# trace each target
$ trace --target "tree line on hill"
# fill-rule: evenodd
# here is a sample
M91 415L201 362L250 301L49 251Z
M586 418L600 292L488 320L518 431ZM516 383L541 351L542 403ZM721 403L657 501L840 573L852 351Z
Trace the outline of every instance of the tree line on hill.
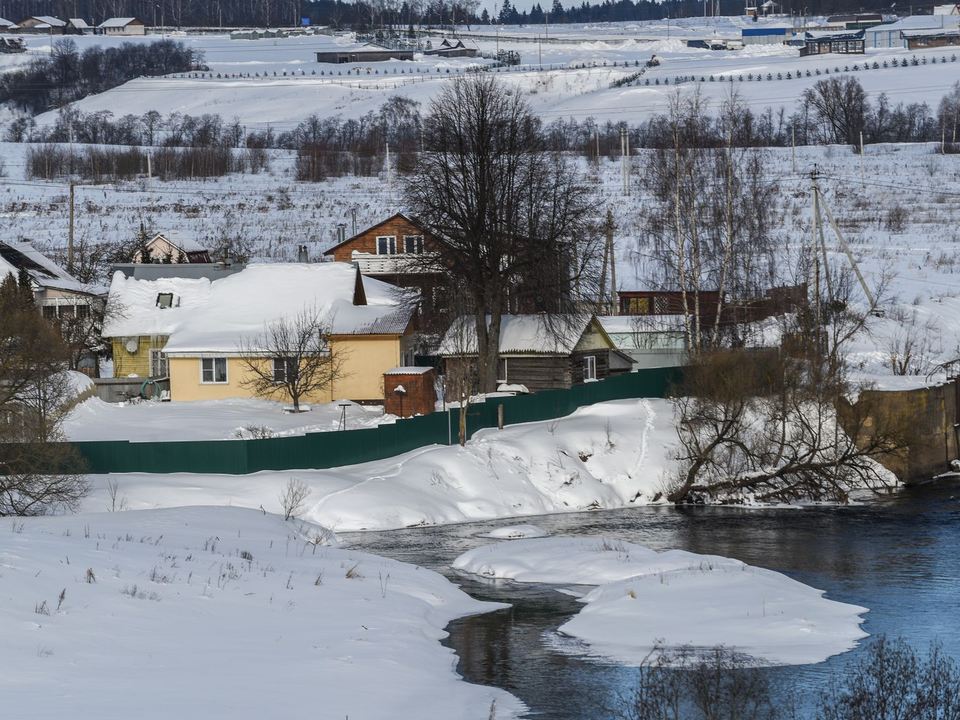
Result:
M215 0L117 0L108 5L98 0L78 0L71 5L70 15L98 24L110 17L136 17L153 26L198 27L282 27L299 26L302 18L308 18L311 24L364 30L429 26L509 24L626 22L702 16L705 8L700 0L600 0L596 2L568 0L566 7L562 0L537 2L530 8L518 8L515 1L505 0L494 17L475 0L361 0L357 2L338 0L287 0L280 2L265 0L236 0L225 2ZM64 16L62 3L46 0L38 3L31 0L7 0L4 11L9 20L16 21L34 14ZM863 11L862 5L852 0L811 0L802 7L808 15ZM720 0L719 12L726 15L741 15L744 4L738 0Z
M15 109L33 115L59 108L93 94L101 93L139 77L185 72L202 68L203 55L180 42L164 39L148 44L126 42L114 47L90 46L81 51L74 40L68 38L55 41L51 53L37 56L25 66L0 74L0 103L8 103Z

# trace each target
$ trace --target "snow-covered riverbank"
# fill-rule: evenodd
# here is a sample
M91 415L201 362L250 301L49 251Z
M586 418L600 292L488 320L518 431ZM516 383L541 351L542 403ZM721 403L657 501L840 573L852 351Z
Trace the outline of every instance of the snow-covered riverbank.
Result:
M496 609L499 605L475 601L437 573L400 562L326 545L337 540L314 524L285 522L276 516L238 508L191 507L175 509L0 520L0 664L5 668L0 681L4 717L141 718L201 717L259 720L292 711L327 718L418 718L486 720L495 700L498 719L513 717L523 708L504 691L465 683L455 674L456 657L439 643L451 619Z

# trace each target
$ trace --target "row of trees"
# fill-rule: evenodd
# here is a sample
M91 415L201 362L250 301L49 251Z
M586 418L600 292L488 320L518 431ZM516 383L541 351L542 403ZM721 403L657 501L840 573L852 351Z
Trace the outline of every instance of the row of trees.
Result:
M52 54L35 57L28 65L0 74L0 103L9 103L14 107L33 115L60 107L92 94L101 93L138 77L163 75L207 68L202 65L202 53L191 49L181 42L162 40L148 44L127 42L112 47L90 46L80 52L74 40L68 38L55 41Z
M74 510L89 491L89 484L82 474L84 467L82 459L72 446L56 443L64 437L60 429L66 405L75 393L67 372L71 363L71 349L54 324L45 320L35 305L29 276L22 270L18 276L9 273L0 284L0 516L19 515L39 515L60 510Z
M28 118L21 118L8 126L7 141L42 143L80 143L137 146L267 148L296 149L305 164L298 172L299 179L315 180L352 172L355 164L363 173L380 171L380 162L364 165L354 163L354 158L382 158L386 145L405 161L401 169L413 167L408 158L424 148L424 121L418 101L396 95L378 109L358 118L310 116L291 129L248 128L237 118L228 121L216 114L190 115L175 112L165 116L156 111L114 118L110 111L85 113L73 107L62 108L53 124L39 128ZM714 111L703 102L697 117L698 143L706 147L777 147L831 143L858 145L861 132L865 143L956 141L960 116L960 83L954 85L933 109L926 103L892 104L884 93L871 100L855 76L842 75L823 79L804 92L792 113L785 108L755 112L743 104L737 109L738 123L729 124L725 102ZM621 122L570 119L559 119L539 127L549 150L576 153L590 158L615 157L620 153ZM628 126L632 148L672 148L676 139L662 116L654 116L640 124ZM349 153L354 157L330 159L332 154Z

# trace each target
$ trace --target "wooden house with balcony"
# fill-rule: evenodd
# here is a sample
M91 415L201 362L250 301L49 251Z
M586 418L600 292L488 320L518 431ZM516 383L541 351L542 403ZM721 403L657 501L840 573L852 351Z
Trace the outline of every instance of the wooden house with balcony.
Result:
M439 257L442 241L428 233L412 218L402 213L396 214L331 247L323 253L326 260L353 263L363 275L401 288L414 290L420 294L420 326L426 333L439 333L445 327L444 314L446 307L446 280L439 263L434 267L429 259Z

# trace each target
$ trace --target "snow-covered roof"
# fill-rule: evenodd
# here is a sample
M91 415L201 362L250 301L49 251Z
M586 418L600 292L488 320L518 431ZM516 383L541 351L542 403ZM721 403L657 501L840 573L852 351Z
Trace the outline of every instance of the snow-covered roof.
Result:
M501 322L499 350L500 354L529 354L570 355L594 318L590 315L556 314L552 315L503 315ZM475 322L474 317L462 316L454 320L441 342L440 354L448 356L464 354L476 354L477 348Z
M98 27L101 28L122 28L136 21L136 18L129 17L125 18L110 18L101 23Z
M955 36L960 34L960 27L956 26L951 28L940 28L909 30L902 31L902 36L906 38L919 37Z
M195 237L189 233L178 230L169 230L157 233L151 240L151 243L160 238L164 239L170 244L181 250L185 253L194 252L202 252L208 249L197 241Z
M216 280L173 278L137 280L115 273L109 296L117 309L118 318L108 320L103 334L107 337L146 335L169 335L166 352L188 354L204 352L236 353L241 342L253 341L264 332L265 326L284 318L291 318L307 308L314 309L330 324L331 335L403 334L415 309L394 286L369 278L362 278L366 305L353 305L356 276L356 269L348 263L291 264L252 265L233 275ZM163 309L158 304L160 293L172 293L171 306Z
M603 328L609 335L643 333L680 332L685 330L684 316L680 314L672 315L634 315L598 316L598 320Z
M89 29L90 27L85 20L77 18L70 18L69 22L74 28L79 29Z
M29 19L40 21L40 23L49 27L65 27L66 22L57 18L49 16L31 16Z
M98 294L103 288L89 286L79 281L27 242L0 242L0 280L10 273L16 275L22 266L26 270L35 284L42 288L52 288L75 292Z
M12 22L3 18L0 18L0 27L12 27L16 24Z
M848 30L826 31L806 31L804 36L808 39L819 40L839 40L862 39L864 35L864 30Z
M435 368L430 367L411 366L400 366L387 371L383 374L388 375L419 375L426 374Z
M910 16L891 24L880 25L866 30L867 33L879 33L898 32L903 30L945 28L957 27L960 22L960 16L950 15L929 15L925 16Z

